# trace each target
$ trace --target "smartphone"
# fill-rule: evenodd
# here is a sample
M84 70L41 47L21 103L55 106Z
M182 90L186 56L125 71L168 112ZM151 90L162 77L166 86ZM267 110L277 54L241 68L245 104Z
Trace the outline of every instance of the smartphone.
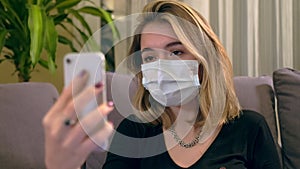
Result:
M84 110L80 112L76 112L79 118L82 116L84 116L89 112L93 110L100 104L107 101L106 94L105 84L106 80L105 65L105 57L103 53L99 52L91 52L89 53L70 53L64 56L63 64L64 68L64 84L65 86L69 85L72 81L82 70L86 70L89 74L89 78L87 82L86 87L91 85L95 85L96 83L100 82L104 85L104 89L101 93L100 95L94 97L88 104L84 109Z

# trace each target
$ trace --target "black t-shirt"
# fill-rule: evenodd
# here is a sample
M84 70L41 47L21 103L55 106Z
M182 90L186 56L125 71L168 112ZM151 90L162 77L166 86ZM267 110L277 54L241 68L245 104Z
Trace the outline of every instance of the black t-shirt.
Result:
M272 136L264 117L254 111L241 111L241 116L225 124L216 138L208 149L199 160L189 167L191 169L267 169L279 169L280 165L278 156ZM132 116L127 119L123 120L117 130L117 134L115 134L111 145L111 150L108 154L103 169L178 169L182 168L173 161L166 150L162 133L163 131L161 125L155 126L143 123L138 123L136 116ZM129 137L124 137L125 135Z

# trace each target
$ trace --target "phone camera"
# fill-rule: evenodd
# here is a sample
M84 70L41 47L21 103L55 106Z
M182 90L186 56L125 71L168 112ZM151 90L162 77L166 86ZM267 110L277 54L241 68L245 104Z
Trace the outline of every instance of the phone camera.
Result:
M67 58L66 61L69 65L71 63L71 59Z

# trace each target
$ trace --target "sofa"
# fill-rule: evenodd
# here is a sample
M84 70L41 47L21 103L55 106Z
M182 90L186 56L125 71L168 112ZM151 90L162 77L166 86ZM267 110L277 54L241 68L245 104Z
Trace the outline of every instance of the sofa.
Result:
M0 84L0 168L15 169L22 169L26 168L39 169L45 168L44 163L44 137L41 119L58 97L58 93L53 85L46 83L17 83L15 84ZM256 77L238 76L234 77L235 88L240 102L243 109L249 109L254 110L262 114L265 118L271 130L281 160L282 168L287 169L296 169L300 168L300 134L297 130L300 126L300 71L289 68L282 68L273 72L273 75ZM126 117L133 112L131 104L131 100L136 90L136 81L131 76L114 73L107 73L107 90L108 100L113 100L115 104L115 109L107 118L113 122L115 127ZM106 152L99 148L90 154L82 168L101 168L105 159Z

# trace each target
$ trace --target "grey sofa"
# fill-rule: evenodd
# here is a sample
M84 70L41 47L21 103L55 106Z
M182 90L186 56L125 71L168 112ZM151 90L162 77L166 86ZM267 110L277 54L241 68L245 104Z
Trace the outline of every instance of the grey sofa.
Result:
M56 89L51 84L37 83L18 83L16 84L0 84L0 168L6 168L21 169L25 168L40 169L45 168L44 163L44 146L43 129L41 123L42 118L58 96ZM278 152L284 169L296 169L300 168L300 133L297 131L300 127L300 71L287 68L275 70L272 76L248 77L242 76L238 76L234 78L235 85L238 97L244 109L252 109L264 115L272 132L273 136L278 148ZM114 73L107 73L107 87L108 99L114 101L116 108L108 117L114 124L116 128L122 119L132 113L131 104L130 100L134 94L136 87L136 83L131 77ZM106 153L99 149L91 153L83 168L101 168L104 161Z

